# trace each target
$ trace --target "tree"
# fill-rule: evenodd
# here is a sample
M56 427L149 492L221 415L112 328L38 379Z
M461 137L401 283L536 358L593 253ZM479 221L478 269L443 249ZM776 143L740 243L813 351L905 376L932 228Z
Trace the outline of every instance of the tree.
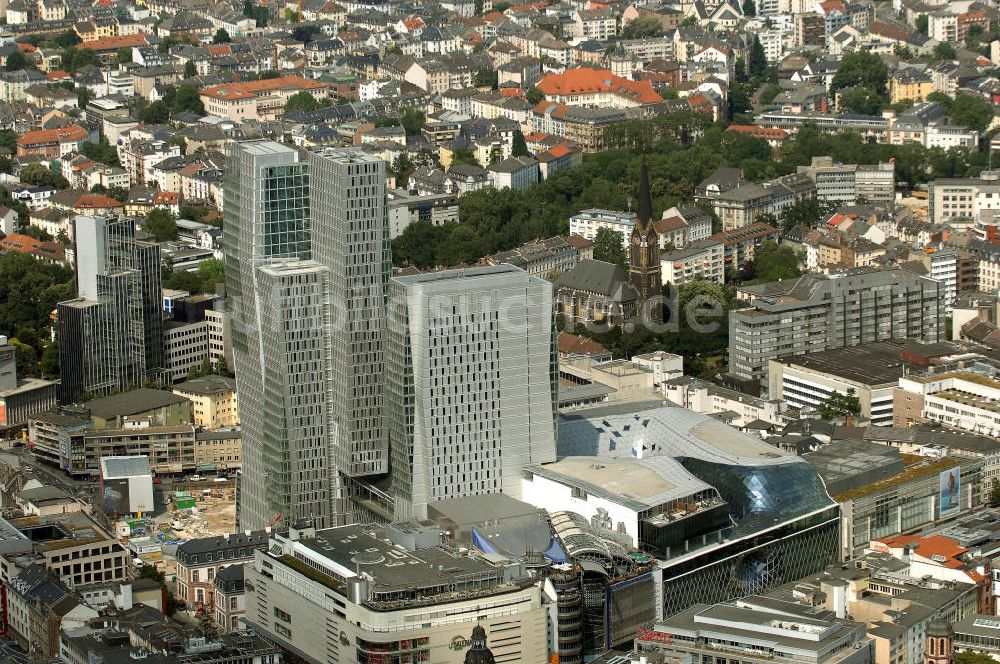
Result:
M196 77L198 74L197 67L193 61L190 60L185 63L184 70L184 78L188 79Z
M498 86L498 72L496 69L488 68L478 70L475 77L474 84L477 87L488 87L495 90Z
M53 41L60 48L68 48L81 43L81 39L74 30L66 30L55 37Z
M853 388L849 388L846 393L834 392L825 400L819 404L818 409L823 420L831 420L849 417L858 417L861 413L860 401Z
M839 109L841 112L862 114L869 115L879 115L885 102L885 98L875 93L872 89L865 87L854 87L847 91L842 93L840 98Z
M628 261L628 257L623 245L623 237L621 232L606 227L598 228L594 241L594 258L598 260L622 265L626 265Z
M801 259L792 248L787 245L779 245L775 242L769 241L761 244L754 252L754 272L757 282L764 283L800 276L801 272L800 265Z
M754 35L751 44L747 64L747 70L750 77L757 77L763 75L768 66L768 63L764 49L756 35ZM749 3L753 0L747 0Z
M80 153L89 158L97 162L110 166L120 166L119 156L116 148L108 143L106 138L102 138L100 143L82 142L80 145Z
M124 202L127 202L129 198L129 192L128 188L120 186L111 186L107 188L107 195L116 200Z
M969 651L955 653L955 664L992 664L997 661L990 656L984 653Z
M775 83L770 83L761 88L757 96L757 103L764 105L771 104L776 97L782 92L781 86Z
M470 148L464 147L460 147L453 150L451 164L468 164L480 166L479 162L474 152Z
M425 115L422 110L408 106L404 111L400 122L404 129L407 135L419 135L426 121Z
M956 52L953 46L947 42L940 42L933 48L933 58L937 60L954 60L956 57Z
M19 177L22 182L33 186L56 185L55 175L49 168L39 163L35 163L24 167L21 171Z
M139 120L145 124L164 124L169 120L170 114L169 109L164 101L158 100L145 107L140 114Z
M743 0L742 6L743 14L746 16L751 17L756 16L756 6L754 0Z
M85 108L90 102L92 98L93 94L89 88L81 84L77 91L78 97L78 104L80 108Z
M621 35L621 39L632 40L656 37L663 34L663 28L658 18L654 17L642 17L631 20L623 29Z
M169 108L174 113L180 113L187 112L202 115L205 113L204 105L201 100L198 84L192 81L183 83L173 90L173 94L163 101L169 101Z
M244 0L243 5L243 14L250 18L254 18L256 22L256 27L262 28L267 26L268 14L268 10L266 6L261 6L257 5L251 0Z
M530 156L530 152L528 149L523 133L519 129L515 131L512 141L512 156Z
M97 55L91 48L85 48L69 47L62 50L60 55L63 69L72 74L87 66L95 66L101 64Z
M44 346L39 362L38 367L41 375L48 379L55 379L59 377L59 345L57 341L52 341Z
M876 95L884 96L888 77L888 70L885 61L876 54L865 51L855 51L845 55L832 81L830 93L834 93L842 88L857 87L870 88Z
M320 103L312 94L305 90L302 90L291 96L286 103L285 108L285 114L306 113L317 110L322 107Z
M222 44L229 43L232 41L228 32L224 28L219 28L214 35L212 41L213 44Z
M532 85L525 94L526 101L533 105L536 105L545 100L545 94L538 88Z
M994 114L994 107L990 102L978 96L967 94L958 94L950 105L949 116L954 124L967 127L982 132L991 124Z
M116 59L119 65L131 63L133 61L131 48L125 47L118 49Z
M178 236L178 231L175 218L170 212L159 208L153 210L146 216L141 224L142 229L154 237L155 241L160 242L171 240L176 240Z
M6 57L6 71L17 71L25 68L27 64L27 60L20 50L16 50Z
M919 14L916 19L915 24L916 29L921 33L928 36L928 26L929 20L927 14L923 14Z

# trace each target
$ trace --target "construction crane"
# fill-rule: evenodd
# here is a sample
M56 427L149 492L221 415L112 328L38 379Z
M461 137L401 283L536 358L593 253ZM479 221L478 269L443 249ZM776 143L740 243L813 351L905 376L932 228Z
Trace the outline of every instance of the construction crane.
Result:
M278 512L268 525L268 528L272 527L282 519L282 514ZM300 1L300 6L301 4L301 0Z
M298 0L298 13L297 22L301 23L303 21L303 17L302 0Z

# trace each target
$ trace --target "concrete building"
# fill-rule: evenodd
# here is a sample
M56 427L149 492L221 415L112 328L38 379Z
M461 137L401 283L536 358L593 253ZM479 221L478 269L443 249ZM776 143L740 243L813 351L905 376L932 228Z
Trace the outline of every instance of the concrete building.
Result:
M120 516L140 516L154 511L153 479L148 456L109 456L100 459L100 485L102 506L105 514Z
M32 565L14 578L5 586L8 622L5 626L13 640L34 660L43 660L57 657L60 649L60 630L82 626L89 620L97 617L98 612L85 604L79 596L73 593L47 570L39 565Z
M227 632L240 630L244 628L244 616L246 612L245 582L244 577L245 565L231 565L220 570L216 573L214 594L215 620L220 629Z
M984 374L969 370L954 370L931 371L918 375L909 375L900 379L898 387L894 394L896 410L894 421L895 426L907 426L915 421L924 420L957 429L992 436L1000 436L1000 382L989 372Z
M977 459L960 456L931 459L900 455L899 451L890 447L859 441L846 440L833 443L802 457L816 468L833 498L840 504L841 519L840 538L840 556L842 560L849 560L861 554L873 539L890 537L922 528L983 505L980 478L983 462Z
M542 592L536 580L513 567L502 568L474 551L438 544L439 537L426 538L428 529L417 529L419 537L407 540L393 524L381 529L360 524L326 530L292 529L286 537L274 535L266 547L256 552L253 563L246 567L247 623L307 662L364 662L387 651L399 651L403 657L418 661L460 664L466 661L468 636L477 626L485 630L485 638L497 661L544 660L547 647L548 608L543 604Z
M879 207L890 207L895 199L895 172L893 163L882 163L873 165L840 164L834 162L831 157L813 157L811 166L800 166L797 172L808 176L816 185L816 198L840 205L852 205L863 201Z
M206 429L218 429L235 427L240 425L238 410L237 391L236 381L225 376L207 375L178 384L171 389L173 394L186 398L192 405L193 424Z
M904 340L889 340L856 346L826 350L770 360L768 372L768 393L772 398L783 400L792 408L817 407L834 393L847 394L850 390L858 397L861 411L858 420L877 426L891 426L893 422L893 409L894 395L899 379L920 366L918 359L926 354L953 353L959 349L951 345L937 344L925 345Z
M402 518L426 518L427 505L436 500L503 492L519 497L522 466L554 460L557 365L551 284L508 264L393 278L390 291L393 310L387 346L387 365L394 497L397 515Z
M740 653L740 661L750 664L774 663L779 664L872 664L876 661L873 641L868 637L865 624L817 612L811 607L792 602L781 602L758 596L750 596L732 603L711 605L698 604L638 632L635 641L635 655L646 661L662 657L664 661L704 661L704 657L717 657L720 651Z
M57 309L60 347L60 400L69 402L83 394L98 395L127 390L143 383L164 366L160 250L158 244L136 241L134 220L124 218L90 217L80 215L75 220L77 298L59 304Z
M786 408L786 404L777 398L766 399L741 393L692 376L681 376L664 382L662 386L664 395L670 402L699 413L724 417L726 422L738 428L749 424L763 422L776 425L783 423L782 414Z
M8 343L7 337L0 335L0 431L8 430L17 435L17 429L27 424L30 418L55 406L56 402L56 384L51 381L35 378L17 379L16 348Z
M169 376L170 381L174 383L181 381L193 370L200 370L209 356L208 323L204 320L192 322L168 320L163 322L164 360L164 366Z
M702 279L724 284L725 270L725 243L717 239L702 239L691 243L683 248L664 252L661 256L661 271L663 283L678 286L697 279Z
M583 210L570 217L570 234L581 236L591 241L595 240L598 229L607 228L622 234L623 248L626 244L636 222L636 216L634 212L623 212L599 209Z
M853 346L896 338L936 343L943 333L944 304L941 285L936 281L899 270L882 270L871 268L856 268L826 275L808 274L798 278L742 288L742 295L751 302L749 308L733 311L730 315L730 374L745 380L765 379L770 359Z

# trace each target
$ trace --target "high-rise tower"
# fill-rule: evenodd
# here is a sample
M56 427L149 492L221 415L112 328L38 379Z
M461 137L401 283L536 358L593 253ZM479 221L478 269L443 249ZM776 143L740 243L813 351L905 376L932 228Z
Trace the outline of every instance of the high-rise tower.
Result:
M356 150L344 149L327 149L309 154L312 212L312 257L330 271L333 309L332 359L336 379L331 386L333 414L337 429L335 459L340 472L351 478L384 475L389 470L389 449L384 417L384 373L383 340L385 324L386 298L391 262L384 161Z
M637 218L631 234L629 246L629 282L637 292L641 319L648 317L649 323L663 323L663 310L658 298L662 291L659 237L652 223L652 206L647 166L644 160L641 167L638 196Z
M244 452L240 491L239 520L240 528L262 528L280 516L287 521L309 517L319 528L338 524L343 509L336 486L337 471L331 455L335 438L329 394L334 379L331 360L331 305L330 272L311 259L309 166L295 149L272 141L251 141L230 145L224 181L226 270L235 373L240 397Z
M387 375L392 451L392 490L397 518L427 518L427 505L437 500L503 492L519 498L523 466L555 461L555 430L558 372L551 284L509 264L392 278L387 341Z
M135 223L129 218L81 216L75 217L76 267L78 298L58 304L60 348L60 399L67 402L84 394L100 395L142 386L147 379L154 378L163 365L162 287L159 248L156 244L135 240Z

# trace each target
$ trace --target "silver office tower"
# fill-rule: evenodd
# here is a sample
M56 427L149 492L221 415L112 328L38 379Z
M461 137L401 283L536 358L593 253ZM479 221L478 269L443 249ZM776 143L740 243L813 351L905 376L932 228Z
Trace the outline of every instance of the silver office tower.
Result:
M382 417L382 335L386 283L390 264L384 162L351 150L328 150L303 156L291 147L268 141L250 141L231 146L224 183L227 294L231 305L234 364L240 397L244 452L239 511L240 528L260 528L281 515L283 519L310 518L318 528L348 521L346 478L387 473L388 445Z
M309 154L312 206L312 255L315 260L330 270L334 309L333 362L336 379L332 386L332 406L340 438L335 449L337 466L346 477L355 478L386 474L389 466L389 445L384 420L383 339L385 320L385 301L391 267L391 251L385 181L385 161L355 150L327 149Z
M554 461L558 370L551 284L508 264L392 278L390 286L390 310L386 348L389 424L392 447L392 490L397 518L427 517L427 505L437 500L503 492L519 497L523 466Z
M140 387L149 379L155 380L163 366L162 298L160 252L157 244L135 240L135 221L125 218L80 216L75 217L77 298L58 304L61 385L60 399L67 402L84 394L99 395Z

